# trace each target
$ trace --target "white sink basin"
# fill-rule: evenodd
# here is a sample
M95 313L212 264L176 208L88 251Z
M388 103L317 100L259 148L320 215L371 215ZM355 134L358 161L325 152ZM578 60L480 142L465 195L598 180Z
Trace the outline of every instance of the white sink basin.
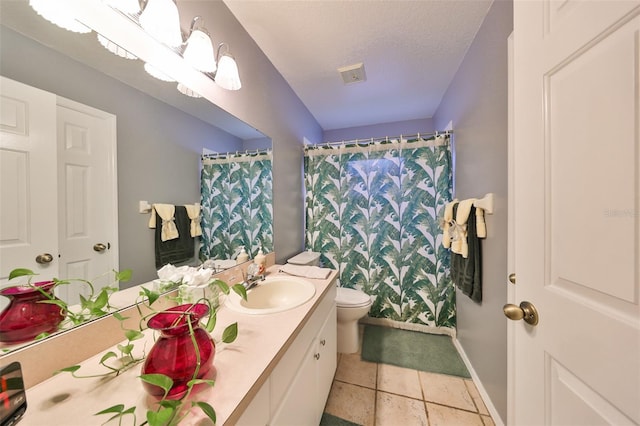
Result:
M297 307L310 300L315 294L315 285L309 281L305 279L297 277L281 276L268 277L263 281L259 282L257 286L248 291L246 301L234 292L230 293L225 302L226 306L237 312L248 314L267 314L281 312Z

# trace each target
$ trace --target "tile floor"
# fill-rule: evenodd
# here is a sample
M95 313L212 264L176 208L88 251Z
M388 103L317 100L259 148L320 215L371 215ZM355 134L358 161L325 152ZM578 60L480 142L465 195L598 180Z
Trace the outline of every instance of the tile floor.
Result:
M446 425L493 426L494 423L472 380L453 376L425 372L384 364L362 361L359 352L355 354L339 354L337 370L325 409L326 413L344 420L365 426L437 426Z

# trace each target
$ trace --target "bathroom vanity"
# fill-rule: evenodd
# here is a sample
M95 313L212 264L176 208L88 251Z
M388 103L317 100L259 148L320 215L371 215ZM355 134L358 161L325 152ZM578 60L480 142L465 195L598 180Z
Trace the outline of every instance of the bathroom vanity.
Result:
M310 279L316 290L314 296L304 304L285 311L261 315L254 315L236 312L223 305L218 309L216 330L212 333L216 341L221 340L222 330L231 323L238 321L238 338L231 344L218 343L214 364L217 373L215 386L203 388L193 399L207 402L215 408L218 425L238 425L319 424L336 368L337 361L336 342L336 272L332 271L326 280ZM140 365L112 379L97 378L77 379L66 373L57 375L27 389L28 409L20 424L25 425L61 424L68 425L102 425L110 415L94 416L97 412L117 404L124 404L126 408L136 406L137 425L144 420L147 408L153 406L155 400L146 394L139 379ZM80 374L89 374L100 371L98 362L103 354L113 348L107 348L82 362ZM204 414L196 408L181 424L186 425L205 425L210 423ZM267 277L278 276L278 264L267 269ZM145 333L147 353L153 343L153 333ZM44 350L39 356L48 356Z

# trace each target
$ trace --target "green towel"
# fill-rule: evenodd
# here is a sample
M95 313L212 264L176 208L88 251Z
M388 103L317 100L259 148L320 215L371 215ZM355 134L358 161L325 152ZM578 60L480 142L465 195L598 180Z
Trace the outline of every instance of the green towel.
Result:
M453 283L466 295L470 297L473 301L480 303L482 299L481 260L481 247L480 240L477 235L476 222L476 208L472 206L469 215L467 222L467 231L468 257L466 258L459 254L451 252L451 274ZM455 218L458 205L454 205L454 216Z

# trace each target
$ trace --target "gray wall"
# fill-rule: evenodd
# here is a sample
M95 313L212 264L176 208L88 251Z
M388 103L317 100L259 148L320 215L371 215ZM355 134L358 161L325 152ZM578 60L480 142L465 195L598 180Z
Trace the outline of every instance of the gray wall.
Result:
M496 194L494 214L486 216L487 238L482 242L483 266L483 303L477 304L458 291L456 296L458 339L502 419L506 423L507 399L507 348L506 321L501 308L507 301L507 86L507 39L513 28L513 3L509 0L495 0L434 116L436 128L441 128L453 121L456 156L456 197L460 199L472 197L480 197L489 191Z
M325 130L323 134L323 142L333 142L346 141L358 139L394 137L402 135L411 135L419 133L429 133L435 131L433 120L429 118L422 119L410 120L378 124L374 125L330 130Z

